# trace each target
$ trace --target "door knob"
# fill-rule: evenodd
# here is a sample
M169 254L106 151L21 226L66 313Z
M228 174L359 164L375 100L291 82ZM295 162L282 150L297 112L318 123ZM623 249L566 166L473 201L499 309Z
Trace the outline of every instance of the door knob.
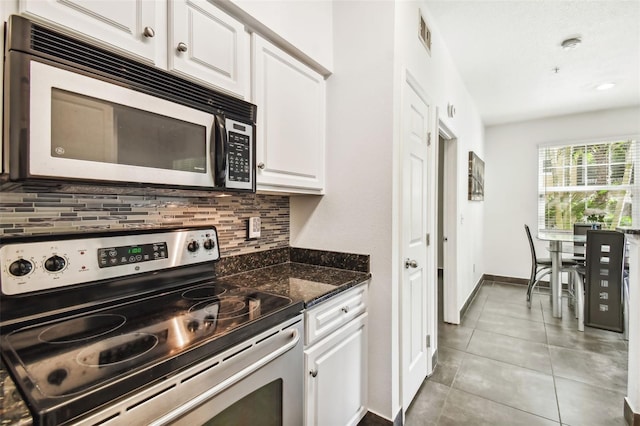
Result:
M405 261L404 267L405 265L405 269L413 268L417 268L418 266L417 260L407 259Z
M315 378L317 376L318 372L318 370L316 369L314 370L310 370L309 373L311 376Z
M261 162L257 164L257 167L262 170L265 168L265 164L262 162Z

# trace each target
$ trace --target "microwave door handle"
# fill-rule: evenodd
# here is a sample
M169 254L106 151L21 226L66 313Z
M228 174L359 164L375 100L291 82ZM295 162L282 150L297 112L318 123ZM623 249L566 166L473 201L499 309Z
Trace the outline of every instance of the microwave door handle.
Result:
M227 154L227 135L224 116L220 114L216 114L214 117L212 136L212 140L210 144L210 157L212 168L212 172L215 186L220 187L224 187L226 182Z

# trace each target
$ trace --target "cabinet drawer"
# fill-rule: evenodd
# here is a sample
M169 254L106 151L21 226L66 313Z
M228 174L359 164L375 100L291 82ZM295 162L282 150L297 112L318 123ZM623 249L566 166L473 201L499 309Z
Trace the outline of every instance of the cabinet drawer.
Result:
M324 337L359 315L366 311L368 282L347 291L305 312L305 325L306 329L305 338L305 344L309 345Z

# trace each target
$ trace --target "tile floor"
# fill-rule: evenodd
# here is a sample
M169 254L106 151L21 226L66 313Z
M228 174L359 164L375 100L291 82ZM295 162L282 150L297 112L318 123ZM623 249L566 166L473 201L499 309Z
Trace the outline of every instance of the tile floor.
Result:
M574 426L603 425L626 425L623 416L623 399L626 393L627 367L627 342L622 339L622 334L586 327L584 333L577 332L577 321L564 298L562 319L552 318L549 298L544 289L534 295L531 310L527 308L525 300L526 286L485 281L459 325L440 324L438 332L439 361L433 375L426 379L406 414L405 426L484 425L569 425Z

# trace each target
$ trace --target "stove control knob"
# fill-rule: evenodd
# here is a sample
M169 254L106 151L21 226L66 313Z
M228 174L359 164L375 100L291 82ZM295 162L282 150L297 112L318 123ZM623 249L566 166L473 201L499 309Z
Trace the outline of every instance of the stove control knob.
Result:
M204 241L203 246L206 250L210 250L214 248L215 246L215 241L214 243L213 239L209 238Z
M187 250L192 253L197 251L199 248L200 247L198 242L194 240L194 241L189 242L187 245Z
M9 273L14 276L19 277L27 275L33 270L33 263L27 260L23 259L18 259L9 265Z
M58 272L64 269L66 265L65 258L55 255L45 260L44 265L45 269L50 272Z

